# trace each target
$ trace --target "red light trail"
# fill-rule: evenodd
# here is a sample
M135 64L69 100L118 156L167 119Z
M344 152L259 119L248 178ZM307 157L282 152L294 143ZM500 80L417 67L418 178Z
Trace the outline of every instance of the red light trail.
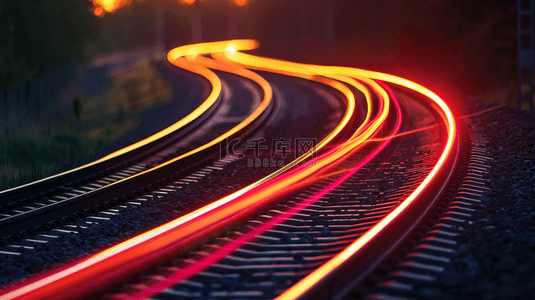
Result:
M366 158L351 169L346 170L345 174L329 185L284 213L278 215L262 225L222 246L214 252L200 260L182 269L160 281L137 293L126 298L131 299L147 299L156 295L166 289L203 271L232 253L232 252L263 233L267 231L308 207L342 184L373 159L389 144L390 139L387 139L368 156ZM388 86L381 84L381 86L386 89L392 98L398 113L396 126L392 133L393 136L398 132L401 126L402 115L399 103Z
M412 193L392 211L345 249L282 294L278 299L295 299L331 272L370 241L386 226L415 201L443 166L452 151L456 134L456 125L452 114L446 103L435 94L424 87L403 78L381 73L351 68L308 65L288 62L245 54L239 51L256 48L257 42L249 40L199 44L176 48L169 52L168 59L174 64L194 70L209 79L213 86L213 93L219 93L217 76L205 67L234 73L257 82L264 90L264 100L251 116L227 133L211 142L217 144L220 140L245 127L260 115L271 99L271 88L259 75L247 69L258 69L306 78L326 84L341 92L347 99L347 110L337 127L317 146L320 150L345 129L355 112L355 97L346 84L352 85L366 96L368 114L365 120L350 138L314 159L314 165L296 167L299 163L311 157L311 151L280 170L234 193L216 201L204 207L71 265L30 280L15 287L0 297L0 299L26 299L73 298L83 289L98 288L99 284L116 276L120 276L155 260L160 254L174 251L207 235L294 190L318 180L317 175L332 169L375 137L387 118L392 116L390 108L392 102L397 112L396 127L390 138L398 133L401 123L401 109L390 88L380 81L388 82L417 91L436 105L447 127L448 138L439 159L431 171ZM211 255L154 286L155 293L196 273L227 255L241 245L300 211L342 183L371 160L389 143L390 139L386 139L368 157L341 176L333 183L295 207L217 250ZM372 103L368 87L378 95L379 105L377 116L371 120ZM200 55L209 53L225 53L226 59L220 54L213 55L218 60L211 60ZM149 297L154 292L142 292L133 298ZM229 65L229 59L235 62Z

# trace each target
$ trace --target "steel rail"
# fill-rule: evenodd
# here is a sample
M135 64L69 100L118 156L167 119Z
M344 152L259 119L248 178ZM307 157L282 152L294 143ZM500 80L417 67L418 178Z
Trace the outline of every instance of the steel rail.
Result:
M438 161L423 181L401 204L349 246L282 294L279 299L297 299L329 297L341 297L348 291L348 287L354 280L339 280L345 276L351 275L360 280L392 250L401 240L391 240L392 234L402 237L415 226L422 216L421 211L427 211L433 204L437 196L444 188L458 159L459 145L456 141L457 129L451 112L441 98L423 87L402 78L380 73L348 68L305 65L262 58L244 54L225 46L226 55L244 65L283 72L329 84L343 93L349 101L355 98L346 86L334 80L313 75L318 74L337 79L355 86L353 77L363 81L380 94L380 100L385 102L384 108L375 120L357 129L349 139L313 160L316 164L309 168L299 167L281 172L274 176L269 176L243 189L194 212L93 256L79 264L31 283L7 295L39 297L47 296L64 297L73 297L79 289L70 288L70 284L91 283L93 289L100 283L126 272L144 267L163 253L169 254L179 248L197 242L203 237L257 210L284 194L303 186L298 183L317 173L327 171L361 148L370 138L374 137L389 115L389 95L375 80L385 81L413 89L432 100L446 125L447 141ZM340 133L349 120L344 118L345 125L334 130L335 134L327 136L328 142L321 144L322 148ZM196 55L194 51L188 54Z
M6 236L76 212L89 206L94 206L107 200L115 198L149 184L156 178L162 178L175 173L177 168L181 168L204 159L208 153L215 151L220 142L225 139L240 136L244 137L261 124L265 117L259 119L255 126L250 125L265 112L269 114L272 95L271 88L267 82L257 75L237 67L220 67L227 71L248 78L259 85L264 92L264 97L259 107L256 108L250 116L223 134L209 142L186 153L158 165L152 168L138 173L87 193L58 202L44 206L0 220L0 236ZM177 65L205 76L213 83L213 92L210 97L215 99L219 96L221 89L221 83L216 74L204 67L190 62L191 61L198 61L206 63L206 59L199 56L189 56L187 60L177 55L183 51L187 53L192 49L201 54L212 49L220 50L222 45L236 45L239 41L232 41L224 43L207 44L179 47L179 53L170 52L170 58ZM244 42L250 44L250 47L254 46L254 42Z
M72 291L72 284L94 284L108 280L119 271L123 272L138 267L144 263L148 254L155 251L159 254L176 248L176 240L165 240L170 236L179 234L187 240L196 239L201 231L193 228L193 230L187 229L192 227L191 219L195 218L202 223L208 222L212 224L208 227L202 225L202 228L213 228L223 226L226 222L216 222L205 216L199 219L199 216L205 215L209 212L214 212L210 216L219 215L215 209L221 207L252 189L251 186L220 200L202 209L189 214L185 216L111 248L89 258L80 263L46 277L38 279L1 297L0 299L11 299L19 296L45 298L54 295L54 297L72 297L74 292L78 293L80 291ZM346 87L331 80L318 77L317 81L328 84L341 91L348 96L348 112L334 132L325 139L333 139L348 122L353 113L354 101L352 94ZM262 180L255 184L258 185L264 181ZM201 233L207 234L206 230ZM117 271L118 266L122 267Z
M279 296L277 299L320 299L324 297L342 297L375 266L400 243L403 237L411 231L431 207L445 187L455 168L460 150L459 145L456 141L457 131L453 115L443 100L427 89L417 84L401 78L381 73L349 69L345 68L346 74L362 76L363 75L397 84L414 90L429 98L437 104L442 110L441 114L447 127L448 140L441 156L433 169L411 195L405 199L399 206L344 250ZM341 278L353 278L349 282Z
M186 134L203 122L215 111L221 91L221 83L215 74L204 69L198 68L189 64L182 58L178 58L170 61L172 64L183 69L199 75L208 80L212 88L207 98L194 110L183 118L166 128L142 140L107 155L99 159L92 162L68 171L10 189L0 191L0 204L6 204L21 199L45 192L49 190L72 182L74 178L83 178L124 163L126 161L131 161L139 159L170 143L165 138L173 134L173 140Z
M374 77L381 77L418 91L434 100L438 111L447 127L447 139L445 147L437 163L425 178L411 194L396 208L365 233L347 248L278 297L278 299L297 299L342 297L352 287L348 283L360 280L392 250L402 239L412 229L431 207L446 185L456 165L459 153L459 145L456 141L456 131L451 112L440 98L422 87L388 75L370 74ZM192 271L185 269L178 272L176 276L156 284L132 297L137 299L153 295L164 288L176 283L191 276L190 272L197 272L205 268L207 264L212 264L226 255L218 253L213 260L213 255L207 256L207 262L201 261L202 266ZM234 248L230 246L224 246L217 251L225 252L227 256ZM344 74L352 73L356 77L353 72L345 70ZM341 280L344 276L352 279L346 280ZM268 197L269 193L264 193L262 197ZM242 236L247 238L256 234ZM428 187L434 184L434 190ZM410 209L404 209L411 203ZM401 237L393 240L392 236Z
M222 246L212 253L193 264L187 266L168 276L163 280L153 284L135 294L126 296L130 299L144 299L154 297L160 292L191 277L208 268L227 256L237 249L242 246L291 217L315 202L339 186L362 168L380 153L391 141L387 140L376 146L370 155L353 167L344 171L342 176L335 181L289 210L264 223L260 226ZM398 115L394 116L396 119L392 129L392 135L396 134L399 130L401 126L401 109L397 101L393 98ZM330 163L329 168L322 168L321 177L332 176L332 174L326 175L323 174L339 164L340 162ZM346 155L347 158L353 153L360 149L360 147L354 147L351 152ZM302 179L309 184L317 180L308 180ZM356 136L353 136L348 140L350 141ZM360 128L356 131L358 132L363 128ZM342 79L346 82L346 77ZM380 108L380 112L385 110ZM303 186L303 183L298 186Z
M411 194L396 208L354 242L332 259L278 297L278 299L290 299L294 298L303 299L323 299L335 297L339 298L344 296L356 283L363 278L378 264L385 258L414 227L430 208L447 184L458 160L460 146L454 136L454 146L448 150L448 141L452 139L451 130L455 128L454 124L445 130L448 140L445 144L445 149L433 168L425 178ZM223 246L190 267L184 268L161 281L154 284L136 294L128 296L133 299L139 299L153 296L160 291L190 277L206 268L224 257L259 234L255 228L254 233L245 234ZM448 126L448 110L440 111L442 107L438 104L433 107L443 119L444 123ZM407 204L407 200L414 201L408 210L403 209ZM397 135L394 133L389 137L380 140L387 141ZM259 230L267 230L266 224L262 224ZM359 245L363 238L368 240L363 246ZM447 160L443 160L444 152L448 152ZM434 172L441 163L439 171ZM390 222L384 226L386 220ZM315 275L318 279L314 283ZM370 231L373 235L370 239ZM273 219L279 221L278 217Z

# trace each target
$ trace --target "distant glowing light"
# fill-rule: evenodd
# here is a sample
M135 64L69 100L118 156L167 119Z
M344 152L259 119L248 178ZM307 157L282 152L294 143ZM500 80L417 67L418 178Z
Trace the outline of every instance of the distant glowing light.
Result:
M132 0L91 0L94 6L93 13L97 16L102 16L106 13L112 13L116 11L121 8L129 6L132 2ZM238 6L244 6L248 4L250 0L232 0L233 3ZM177 0L178 3L186 5L191 5L198 1L196 0ZM135 0L138 1L144 1L142 0Z
M248 0L234 0L234 3L238 6L245 6L248 2Z
M96 16L102 17L105 13L104 9L102 7L98 6L97 8L96 6L93 12Z
M132 3L132 0L92 0L93 4L95 7L94 13L98 16L104 14L104 11L109 13L113 13L114 12L118 9L129 5Z
M121 8L126 7L132 4L132 0L91 0L94 6L93 13L97 16L102 16L106 13L112 13L116 11ZM177 2L181 4L190 5L194 4L197 0L177 0ZM248 0L235 0L236 4L240 6L247 4ZM138 2L145 1L143 0L135 0Z

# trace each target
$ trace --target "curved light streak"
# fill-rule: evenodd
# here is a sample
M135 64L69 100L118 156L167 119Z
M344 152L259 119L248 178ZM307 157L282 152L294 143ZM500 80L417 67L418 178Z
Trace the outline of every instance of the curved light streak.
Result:
M96 263L114 256L116 266L127 258L121 258L120 253L129 248L136 247L135 258L150 254L153 250L178 240L177 236L183 236L194 235L199 228L209 227L229 218L241 211L255 207L273 198L291 185L305 179L313 173L331 165L349 153L370 138L383 123L388 113L388 104L384 109L379 117L362 130L360 134L354 136L346 142L316 159L317 165L306 168L297 168L271 180L262 182L255 190L246 188L217 201L210 205L102 252L75 266L90 262L86 267L97 271L103 266ZM347 248L285 292L280 299L294 299L313 285L361 248L414 201L441 168L452 149L455 137L455 121L447 105L435 94L423 87L413 82L392 75L355 69L339 67L328 67L297 64L271 60L272 65L283 70L303 74L307 76L317 73L328 76L344 75L358 78L381 90L377 83L364 77L386 81L407 87L417 91L433 100L442 110L448 129L448 138L445 148L436 165L415 191L394 210ZM226 48L229 53L233 53L238 56L246 55L232 49ZM385 104L390 97L383 91L382 97ZM200 53L186 51L184 55L196 55ZM262 61L263 58L254 57L253 61ZM170 229L176 229L180 224L180 231Z
M115 268L123 265L134 259L148 255L179 240L193 236L202 228L210 227L251 206L263 198L269 198L268 195L280 193L282 187L288 189L287 181L275 180L268 191L264 190L253 193L247 197L240 197L259 185L264 183L266 179L262 179L239 191L191 213L101 252L73 266L31 283L5 295L1 299L10 299L30 293L37 297L60 290L72 285L77 280L88 280L97 274L101 274L106 271L111 272ZM348 112L338 126L326 139L330 140L336 136L348 122L354 110L354 98L351 91L341 83L323 78L318 78L344 93L348 98ZM199 54L199 51L190 52L193 48L182 48L180 54L189 56ZM300 178L305 178L309 172L301 167ZM218 43L218 50L227 49L222 43ZM169 53L168 57L171 59L176 57L177 53ZM120 255L129 250L129 255ZM296 176L286 176L284 177L296 178ZM369 127L367 133L372 134ZM381 125L377 123L375 127Z
M366 116L363 122L356 131L354 135L360 133L370 122L372 111L372 99L369 90L362 84L350 77L337 74L323 74L317 71L313 65L302 64L250 55L245 54L237 51L227 52L217 55L216 59L229 63L233 63L253 69L277 73L289 76L302 78L334 86L326 82L322 77L324 76L351 85L359 91L364 94L367 105ZM346 89L342 89L346 97L354 99L352 93ZM368 80L359 75L359 79ZM329 142L331 139L325 141L325 143ZM322 76L316 76L320 73ZM346 111L346 116L349 114Z
M428 185L443 165L452 150L456 134L456 124L451 111L442 99L426 88L411 81L395 76L382 73L368 71L355 69L341 68L332 68L326 67L329 72L338 72L343 71L344 74L350 74L354 76L363 76L393 83L409 88L420 93L434 101L443 111L448 129L448 139L445 147L437 163L421 184L396 208L354 242L327 262L287 290L275 299L296 299L330 273L335 270L371 240L384 228L391 222L415 200Z
M221 212L223 208L230 206L233 211L237 206L233 201L238 203L238 211L243 207L237 199L249 191L268 180L269 176L254 183L243 189L213 203L186 215L103 251L79 263L24 286L0 297L0 299L11 299L31 293L36 297L49 293L54 293L60 284L65 288L71 285L74 281L84 277L83 271L87 273L94 274L120 266L137 257L142 257L152 253L157 249L173 243L178 239L177 235L184 237L193 234L202 228L226 218ZM175 51L171 51L168 55L168 60L177 60L179 55L193 56L211 51L209 45L213 46L214 51L228 50L233 51L226 42L220 42L182 47ZM354 98L352 92L342 84L325 78L318 78L318 81L328 84L344 93L348 99L348 106L345 116L332 133L325 140L330 141L338 134L349 121L354 111ZM120 255L127 250L135 252L130 256ZM318 148L322 147L328 142L323 142ZM191 225L193 220L197 221L194 226ZM180 227L180 231L172 230ZM145 243L150 245L140 246ZM263 195L263 192L255 195Z
M342 93L347 98L347 108L342 119L331 133L316 146L317 150L321 149L339 134L349 122L356 108L355 98L352 92L344 85L335 80L316 75L312 72L303 68L300 66L296 66L292 68L287 68L281 67L276 64L264 67L257 67L253 64L244 64L238 63L238 65L253 69L262 70L294 77L303 78L309 80L318 82L331 87ZM309 151L282 169L275 173L270 177L274 177L295 166L310 157L313 153L313 151ZM358 129L364 127L369 119L368 117L371 113L370 105L371 101L371 97L367 88L362 85L357 83L356 88L364 94L368 105L368 112L366 120ZM212 54L213 57L219 61L229 64L237 64L227 57L234 55L235 52L227 52ZM262 60L265 58L255 56L255 59ZM354 83L350 79L346 79Z
M195 120L210 108L217 100L221 93L221 82L218 76L208 69L188 62L182 56L202 54L213 52L222 51L252 50L258 47L258 42L251 40L232 40L222 42L195 44L175 48L168 53L168 59L173 65L199 75L208 80L212 87L210 94L196 109L180 120L168 127L142 140L107 155L99 159L92 162L68 171L26 184L9 190L2 191L2 193L17 189L21 189L48 180L62 176L65 176L74 172L97 164L127 153L153 142L171 133L176 131Z
M218 76L208 69L202 66L202 64L208 65L212 68L221 70L243 76L255 82L263 89L264 95L263 99L260 104L251 115L234 127L222 135L208 143L151 169L144 171L114 183L115 184L146 173L170 164L191 155L218 144L223 140L240 131L256 119L268 106L272 98L272 93L271 86L259 75L251 71L235 66L230 66L222 64L204 57L194 55L189 51L194 48L197 55L212 51L218 51L228 49L229 45L232 46L231 50L239 49L243 45L246 50L258 44L253 41L241 43L232 41L228 42L206 43L198 45L179 47L178 50L168 55L169 60L174 64L196 73L209 79L213 86L213 90L209 97L216 98L210 101L205 101L206 105L206 109L216 100L220 93L221 89L221 82ZM162 233L158 231L149 231L128 241L115 246L101 252L76 265L29 284L4 295L0 296L0 299L12 299L26 294L41 289L40 294L51 284L69 276L74 276L81 271L113 256L118 253L134 246L150 237L155 233L157 235ZM188 55L187 60L179 55Z
M145 139L108 155L96 162L114 157L125 153L154 141L179 129L197 118L215 103L221 92L221 82L218 76L207 68L200 67L191 63L187 63L183 57L188 56L192 56L214 52L246 50L256 49L259 44L253 40L233 40L229 41L197 44L183 46L172 49L168 54L167 59L173 64L178 67L195 73L209 80L212 86L211 94L208 97L199 107L185 117L169 127Z
M201 43L183 46L172 49L168 54L167 57L170 62L180 57L187 56L191 56L214 53L221 52L235 52L241 50L252 50L258 48L259 44L256 40L243 39L245 40L235 40L215 42Z
M291 209L272 218L268 221L248 232L239 236L198 261L168 276L163 280L155 283L133 295L129 295L127 298L132 300L137 299L148 299L168 288L190 278L195 275L205 270L230 254L237 249L266 231L271 229L309 206L317 201L328 193L342 184L378 155L389 143L390 139L385 141L363 160L352 168L343 171L344 174L326 187L317 192L312 196L302 201ZM397 100L391 91L389 91L397 110L397 117L396 126L393 130L391 135L395 135L400 129L402 120L401 109Z

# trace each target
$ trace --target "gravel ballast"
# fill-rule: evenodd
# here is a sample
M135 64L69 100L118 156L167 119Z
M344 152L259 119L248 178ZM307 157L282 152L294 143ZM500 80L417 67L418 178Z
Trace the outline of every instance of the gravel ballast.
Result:
M219 170L215 170L197 183L192 183L177 191L156 199L146 201L143 205L135 207L131 205L122 209L120 213L109 220L84 228L77 227L77 234L65 234L43 245L37 246L31 250L22 250L20 256L10 256L0 255L0 286L6 287L31 275L66 264L111 246L150 229L163 224L219 198L234 192L240 188L275 171L273 167L249 167L247 159L238 160ZM269 140L282 137L292 139L314 137L320 140L335 127L341 117L340 101L335 97L326 102L317 85L310 84L305 81L295 89L295 82L287 82L283 76L269 76L268 80L285 92L280 96L294 101L291 107L281 99L281 106L275 117L267 122L266 126L256 133L256 137L264 137ZM306 122L307 113L317 116L318 122L311 124ZM264 153L259 158L269 158L271 153ZM284 162L288 163L293 156L287 155ZM295 124L308 124L294 127ZM81 225L78 221L72 225ZM213 184L215 181L222 184ZM310 98L311 93L314 97Z
M422 298L445 299L533 299L535 295L535 209L535 143L535 115L506 108L498 109L470 119L469 123L480 132L485 132L485 137L489 142L487 151L492 159L491 171L483 177L489 180L489 190L484 194L478 211L473 216L472 221L457 241L459 246L451 261L439 276L436 282L417 287L413 295Z

